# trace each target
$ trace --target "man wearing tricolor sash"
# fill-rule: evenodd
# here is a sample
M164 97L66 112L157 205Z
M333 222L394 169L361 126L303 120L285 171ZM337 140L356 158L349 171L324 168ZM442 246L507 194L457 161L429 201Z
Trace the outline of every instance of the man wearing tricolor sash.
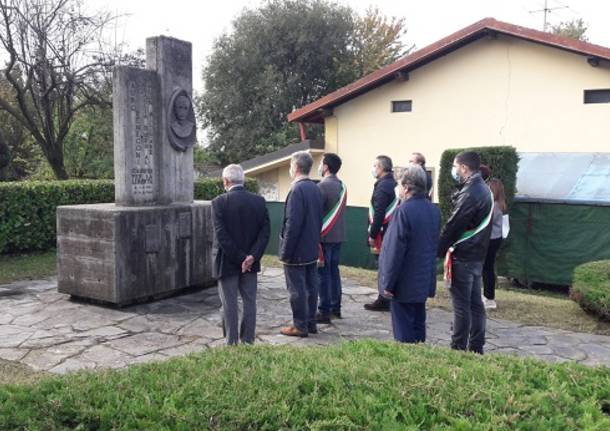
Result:
M483 180L479 171L481 162L479 154L475 152L462 152L455 157L451 174L458 185L458 190L453 197L453 211L442 232L437 256L445 259L445 275L451 296L454 313L453 331L451 345L452 349L473 351L482 355L485 339L486 313L481 297L482 270L491 234L491 221L493 210L493 197L489 188Z
M330 323L330 318L341 318L341 300L342 292L339 265L341 246L345 239L345 231L344 212L347 200L347 191L343 182L336 176L341 166L342 162L338 155L331 153L325 153L317 171L323 179L318 184L323 200L323 212L324 216L321 233L321 241L318 273L320 277L319 298L318 312L316 316L317 323Z
M392 161L388 156L380 155L376 159L373 165L372 175L376 180L370 205L369 212L368 244L377 262L381 248L383 238L398 204L398 200L395 193L396 182L393 175L393 166ZM371 311L389 311L389 300L380 295L375 301L369 304L365 304L364 308Z

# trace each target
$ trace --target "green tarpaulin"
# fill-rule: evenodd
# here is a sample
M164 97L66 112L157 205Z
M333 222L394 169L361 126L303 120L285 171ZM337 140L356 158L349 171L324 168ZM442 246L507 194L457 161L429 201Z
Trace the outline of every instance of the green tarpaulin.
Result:
M610 207L602 206L528 202L514 202L510 212L510 235L503 247L498 260L498 274L514 278L525 283L533 282L564 285L571 285L574 268L582 263L604 259L610 259Z

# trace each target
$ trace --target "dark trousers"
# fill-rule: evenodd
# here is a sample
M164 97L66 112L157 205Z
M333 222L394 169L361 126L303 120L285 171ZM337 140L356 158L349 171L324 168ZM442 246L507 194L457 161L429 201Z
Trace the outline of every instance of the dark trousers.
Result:
M244 343L254 343L255 339L256 313L256 305L257 273L247 273L245 274L224 277L219 280L219 295L222 303L223 321L223 326L227 344L232 345L237 344L240 339ZM238 310L238 294L241 296L243 305L243 312L240 326L238 326L239 315Z
M388 308L390 305L390 300L380 294L379 294L377 298L377 302L380 304L386 305ZM377 254L373 256L375 256L375 267L378 271L379 265L379 255ZM376 290L380 291L379 286L380 281L379 278L379 274L378 276L378 289Z
M487 299L494 300L495 298L496 272L495 271L496 255L500 248L503 241L501 237L496 239L491 239L489 245L485 261L483 267L483 277L484 295Z
M325 266L318 268L318 272L320 280L319 291L319 310L321 314L340 313L341 309L341 301L342 291L339 267L341 243L322 243Z
M454 259L452 269L452 281L450 291L452 299L454 314L453 331L451 343L451 348L459 350L468 350L482 354L485 341L486 314L481 295L482 262L464 262Z
M317 305L319 277L317 273L317 263L301 266L294 266L284 265L284 271L287 287L290 297L290 302L293 315L293 325L301 331L306 333L316 331L316 325L315 316Z
M394 338L397 342L412 343L425 342L426 336L426 312L425 303L404 303L393 300L390 303L391 315Z

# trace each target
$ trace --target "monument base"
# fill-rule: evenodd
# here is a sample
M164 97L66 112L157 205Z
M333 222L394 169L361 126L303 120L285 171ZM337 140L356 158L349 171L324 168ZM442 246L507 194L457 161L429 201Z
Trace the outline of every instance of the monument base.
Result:
M213 227L211 219L211 203L202 201L196 201L191 204L143 207L125 207L112 204L101 204L62 206L57 207L58 291L77 297L123 306L170 295L187 287L212 285L216 282L211 276Z

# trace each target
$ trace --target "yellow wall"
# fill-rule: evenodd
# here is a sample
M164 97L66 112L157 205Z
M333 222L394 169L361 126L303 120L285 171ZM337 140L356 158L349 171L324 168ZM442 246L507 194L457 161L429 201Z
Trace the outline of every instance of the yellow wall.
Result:
M583 104L583 89L610 88L610 68L590 67L582 56L500 35L497 39L487 38L477 41L410 73L410 80L403 82L394 81L369 92L335 108L333 116L326 119L326 151L337 151L343 161L340 176L348 186L349 205L367 207L374 181L369 173L374 159L379 154L389 155L397 166L405 166L412 151L423 152L437 176L440 157L444 149L472 146L511 145L523 152L610 152L610 104ZM408 113L391 113L391 101L409 99L413 101L413 111Z
M277 194L279 197L278 201L284 201L289 191L292 181L289 175L289 160L288 160L269 170L248 175L249 177L257 179L262 184L268 183L274 181L277 183ZM317 170L323 155L324 154L318 153L316 154L312 154L314 161L311 172L312 179L320 179ZM271 199L267 198L267 200L274 200L276 199Z

